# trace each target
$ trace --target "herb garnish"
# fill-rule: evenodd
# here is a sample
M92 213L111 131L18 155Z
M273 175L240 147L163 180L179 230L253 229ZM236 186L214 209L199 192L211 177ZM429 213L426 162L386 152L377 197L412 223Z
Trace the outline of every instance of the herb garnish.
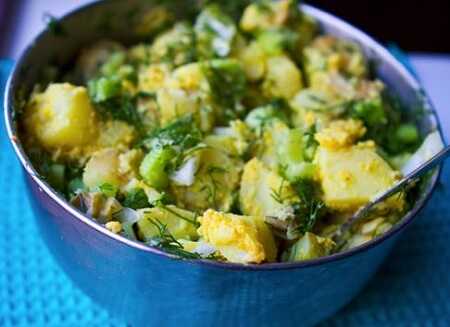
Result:
M175 255L182 259L201 259L202 257L197 253L193 253L185 250L182 244L172 235L168 229L166 224L164 224L158 219L147 218L149 222L155 226L158 232L158 236L153 237L148 243L150 245L161 249L168 253Z
M313 181L304 179L305 180L301 180L294 185L296 189L301 201L294 204L294 208L296 220L296 230L302 234L311 231L315 225L316 221L325 213L325 205L323 201L318 198L316 190L317 188Z
M143 146L150 149L160 146L160 147L167 146L176 146L182 151L186 150L195 146L202 140L202 134L196 125L192 113L187 115L183 116L165 127L156 130L149 135L142 143Z
M116 196L118 191L118 187L109 183L102 183L99 187L98 185L98 190L106 196L109 197L114 197Z
M195 226L195 227L199 227L200 225L200 223L196 220L196 216L194 214L192 218L186 217L171 208L167 206L161 202L160 202L156 204L156 206L168 212L181 219L186 221L191 224Z
M124 199L122 203L124 207L128 207L134 209L139 209L146 208L150 206L147 195L146 195L145 191L141 188L136 188L131 190L126 194Z
M219 6L215 4L211 4L204 8L197 18L194 28L195 30L198 55L202 58L210 59L216 57L225 57L229 55L231 51L234 39L237 34L237 29L233 20L223 12Z
M217 201L217 190L221 183L215 178L214 173L218 173L222 174L228 172L225 168L217 166L209 166L206 172L210 179L210 184L206 184L201 190L201 191L205 191L208 193L207 197L210 204L213 208L217 209L218 206Z
M222 120L227 121L232 119L241 118L244 109L241 103L241 101L246 91L246 79L241 67L235 60L225 59L227 60L212 60L203 64L203 71L208 81L211 90L211 94L215 105L219 108L222 113Z
M278 189L273 188L272 187L270 196L278 203L282 204L284 203L286 199L283 195L284 184L286 180L283 177L282 180L278 188Z
M43 18L44 22L46 22L48 30L54 35L57 36L66 36L67 34L66 30L63 27L57 18L48 13L44 13Z

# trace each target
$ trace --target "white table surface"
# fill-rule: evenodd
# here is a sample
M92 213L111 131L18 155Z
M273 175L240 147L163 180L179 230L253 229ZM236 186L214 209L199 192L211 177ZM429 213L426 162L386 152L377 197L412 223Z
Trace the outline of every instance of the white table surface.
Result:
M15 24L9 28L8 33L12 33L11 43L3 54L10 58L17 58L25 46L45 25L43 18L44 13L49 13L56 17L60 17L69 11L81 5L95 1L93 0L22 0L20 7L14 19ZM410 53L411 60L426 90L437 108L447 139L450 139L450 54L446 55L438 55L422 53Z

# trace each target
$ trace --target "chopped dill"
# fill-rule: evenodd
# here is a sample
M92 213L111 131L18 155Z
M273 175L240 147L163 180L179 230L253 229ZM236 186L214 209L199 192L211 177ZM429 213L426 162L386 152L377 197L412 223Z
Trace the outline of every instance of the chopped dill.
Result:
M200 225L198 221L197 222L196 217L194 214L192 218L186 217L182 215L174 210L170 208L161 202L160 202L156 204L156 206L170 213L183 220L187 221L187 222L192 224L197 227L201 226Z
M44 13L43 18L44 22L47 24L47 28L53 35L58 36L66 36L67 34L66 30L63 27L59 20L49 13Z
M197 145L202 140L202 133L196 126L194 118L192 114L188 114L179 118L165 127L157 129L153 132L142 142L144 147L150 149L154 147L170 145L179 147L181 151L189 149Z
M221 183L214 177L214 174L218 173L222 174L228 172L225 168L217 166L209 166L207 169L207 175L209 176L210 180L210 184L205 185L201 190L202 191L206 191L208 195L207 196L207 200L213 208L217 208L218 207L217 200L217 190Z
M153 246L163 250L168 253L175 255L182 259L201 259L202 257L197 253L193 253L185 250L182 244L172 235L168 229L166 224L163 224L160 220L156 219L147 218L149 222L155 226L158 232L158 236L153 237L148 243L151 246Z
M282 196L285 179L283 178L278 188L279 189L272 188L270 196L277 202L281 204L283 204L286 199Z
M317 221L325 212L326 207L323 201L318 198L316 190L317 188L313 181L308 180L304 179L306 180L301 180L294 185L296 189L301 201L294 205L297 227L296 225L296 230L302 234L311 231L314 227Z
M150 206L148 198L145 192L142 188L136 188L131 190L126 194L124 199L122 203L125 207L128 207L134 209L140 209L145 208Z

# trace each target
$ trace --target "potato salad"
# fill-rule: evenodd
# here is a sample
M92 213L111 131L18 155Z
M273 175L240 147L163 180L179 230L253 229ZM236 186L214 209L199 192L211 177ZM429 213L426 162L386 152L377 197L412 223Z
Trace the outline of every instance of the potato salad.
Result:
M390 229L404 214L411 204L411 191L405 190L393 196L377 208L351 231L344 246L337 247L333 239L334 232L359 208L390 187L402 176L401 170L422 142L416 123L408 117L401 102L373 72L373 66L357 43L322 33L315 20L302 12L296 0L269 1L263 0L232 6L226 2L205 2L193 19L179 20L162 6L151 10L152 22L161 22L159 28L144 35L141 43L127 46L113 40L103 39L81 50L69 69L50 69L46 80L36 86L19 116L22 142L38 173L73 205L110 231L184 259L202 259L247 264L309 260L353 248L373 239Z

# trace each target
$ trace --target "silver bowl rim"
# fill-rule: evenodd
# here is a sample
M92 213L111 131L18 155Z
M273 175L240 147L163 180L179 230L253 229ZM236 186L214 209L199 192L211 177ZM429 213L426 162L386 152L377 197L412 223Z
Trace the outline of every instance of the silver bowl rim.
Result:
M213 268L229 270L248 270L252 271L267 270L285 270L311 267L333 262L347 258L370 249L392 237L409 225L428 201L434 191L439 180L443 165L439 165L431 181L431 186L425 196L420 199L410 211L406 213L398 223L387 232L370 241L349 250L314 259L296 262L281 262L258 264L245 264L221 262L202 259L181 259L164 251L127 238L123 236L113 233L90 217L71 205L46 182L40 178L26 154L17 136L13 116L15 82L19 77L19 73L23 63L36 44L49 32L45 27L28 45L23 51L12 69L5 87L4 108L4 115L8 139L12 145L21 164L26 172L38 186L40 191L44 192L55 202L73 217L92 228L97 232L134 249L146 252L188 264L203 265ZM392 54L370 36L352 25L333 15L310 5L302 4L302 10L320 21L326 21L347 31L352 35L358 36L359 40L378 53L397 70L412 88L423 95L423 104L429 111L429 115L434 117L437 129L443 142L444 139L440 121L436 111L430 99L417 80ZM78 7L59 18L60 22L78 14L100 5L106 1L96 0L92 2Z

